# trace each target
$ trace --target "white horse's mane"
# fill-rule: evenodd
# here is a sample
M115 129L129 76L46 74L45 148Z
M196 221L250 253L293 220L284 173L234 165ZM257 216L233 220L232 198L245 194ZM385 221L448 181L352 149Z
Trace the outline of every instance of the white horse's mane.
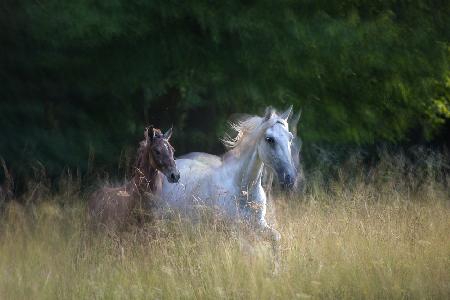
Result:
M231 150L240 151L244 148L252 143L252 141L256 141L265 130L270 127L277 123L283 124L288 129L288 124L284 119L280 118L274 109L268 108L269 112L271 113L270 118L263 117L257 116L248 116L244 117L239 120L235 121L229 121L228 124L231 130L235 132L235 136L234 137L226 133L221 140L227 149Z

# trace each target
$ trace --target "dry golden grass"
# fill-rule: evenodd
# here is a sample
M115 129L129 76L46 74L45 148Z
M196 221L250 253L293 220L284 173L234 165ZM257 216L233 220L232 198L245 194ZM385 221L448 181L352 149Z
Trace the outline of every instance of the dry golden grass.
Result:
M270 247L262 241L247 239L245 234L237 230L224 228L224 224L208 217L204 223L193 224L176 218L147 225L143 228L134 228L115 236L93 234L84 229L84 206L73 195L67 194L63 202L57 195L25 208L11 203L7 208L0 229L0 299L21 299L166 298L248 298L259 299L280 298L284 299L303 298L377 298L425 298L448 299L450 295L450 199L446 181L429 170L422 173L399 171L398 162L393 159L367 172L342 171L339 178L327 184L322 183L323 175L313 175L304 196L292 199L277 199L277 225L282 235L282 270L277 276L272 275ZM392 171L393 160L397 168Z

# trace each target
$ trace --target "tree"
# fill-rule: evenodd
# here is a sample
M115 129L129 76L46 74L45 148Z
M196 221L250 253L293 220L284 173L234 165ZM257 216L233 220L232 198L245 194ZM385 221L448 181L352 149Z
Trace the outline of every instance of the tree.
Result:
M401 142L408 138L410 130L419 128L428 139L449 118L449 25L450 5L448 1L316 1L160 1L66 1L49 0L45 1L9 1L2 4L2 12L0 38L5 56L0 59L1 135L0 153L17 164L31 158L45 162L51 173L57 174L64 166L86 169L89 153L95 153L99 165L114 164L125 146L134 147L145 124L151 122L160 127L175 126L175 148L182 153L189 150L220 152L218 137L223 131L227 117L234 112L257 113L266 105L285 107L292 103L296 109L304 109L300 132L306 143L371 144L380 141Z

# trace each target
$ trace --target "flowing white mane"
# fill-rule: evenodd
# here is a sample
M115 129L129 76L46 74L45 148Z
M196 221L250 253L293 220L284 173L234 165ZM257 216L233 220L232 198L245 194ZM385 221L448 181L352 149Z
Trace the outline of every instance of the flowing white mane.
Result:
M269 108L270 116L269 118L256 116L248 116L240 120L232 122L230 120L229 125L230 129L236 133L234 137L228 134L227 134L221 139L223 143L228 149L233 150L242 149L258 139L265 130L270 127L277 123L283 124L288 129L288 123L283 119L279 117L275 110Z

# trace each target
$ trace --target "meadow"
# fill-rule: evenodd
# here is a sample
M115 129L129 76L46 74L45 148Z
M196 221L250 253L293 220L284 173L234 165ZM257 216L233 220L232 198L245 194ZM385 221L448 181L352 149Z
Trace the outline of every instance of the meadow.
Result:
M86 193L80 192L77 181L70 178L62 181L58 192L51 192L38 183L21 201L27 205L10 202L4 206L0 227L0 299L158 299L199 298L290 299L341 298L446 299L450 298L450 199L448 171L448 160L442 155L423 153L412 158L401 155L385 155L374 165L367 167L356 157L330 171L317 169L308 172L305 192L296 196L274 195L270 212L271 220L282 235L281 271L273 276L270 246L253 236L209 215L201 222L191 222L175 216L168 220L156 220L143 226L132 226L126 231L114 234L94 233L88 230L85 221L85 205Z

